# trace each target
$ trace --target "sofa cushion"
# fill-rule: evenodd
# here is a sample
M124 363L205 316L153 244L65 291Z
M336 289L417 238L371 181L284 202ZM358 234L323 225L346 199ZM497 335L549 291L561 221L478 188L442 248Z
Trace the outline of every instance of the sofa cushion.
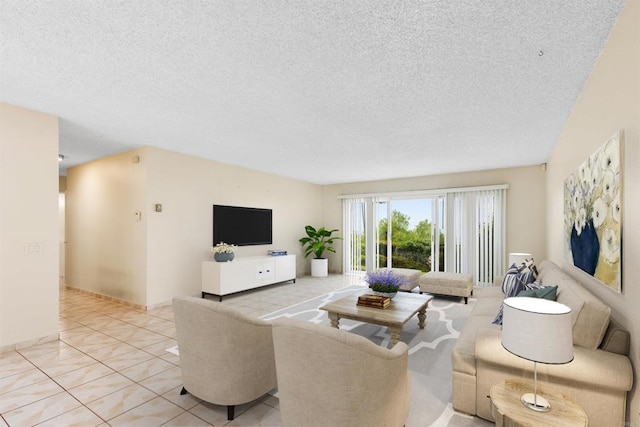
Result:
M504 297L504 295L499 284L492 286L482 286L474 287L473 294L476 298L478 302L479 301L484 298L499 298L501 301Z
M557 301L568 306L572 310L573 332L573 344L579 346L594 349L598 348L603 339L608 327L610 314L610 308L588 291L578 282L553 263L549 261L543 261L540 267L539 279L543 285L558 285Z
M502 297L497 298L478 298L475 303L472 311L470 316L488 316L492 319L494 318L501 305L503 301Z
M470 316L465 323L452 352L452 367L455 372L463 373L474 376L476 375L476 337L478 329L493 329L500 335L500 326L491 325L492 316Z

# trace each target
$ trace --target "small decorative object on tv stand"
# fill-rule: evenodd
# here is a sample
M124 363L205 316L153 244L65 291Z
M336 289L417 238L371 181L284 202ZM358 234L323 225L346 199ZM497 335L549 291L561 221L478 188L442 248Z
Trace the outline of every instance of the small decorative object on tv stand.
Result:
M226 262L234 260L234 251L237 247L236 245L230 244L224 242L220 242L214 246L210 248L210 251L214 256L215 261L220 262Z
M273 256L282 256L287 255L287 251L285 250L280 250L277 249L273 250L269 250L267 251L268 255Z
M234 258L234 253L215 253L214 256L215 261L220 262L225 262L232 261Z

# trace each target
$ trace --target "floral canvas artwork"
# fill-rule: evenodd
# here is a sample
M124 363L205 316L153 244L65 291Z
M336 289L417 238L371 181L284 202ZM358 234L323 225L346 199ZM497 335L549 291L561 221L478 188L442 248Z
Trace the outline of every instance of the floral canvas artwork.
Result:
M620 147L620 136L617 132L604 145L581 164L577 172L570 175L565 181L564 196L565 238L565 248L568 260L574 265L597 279L613 290L621 292L621 243L622 239L621 214L621 187L622 183Z

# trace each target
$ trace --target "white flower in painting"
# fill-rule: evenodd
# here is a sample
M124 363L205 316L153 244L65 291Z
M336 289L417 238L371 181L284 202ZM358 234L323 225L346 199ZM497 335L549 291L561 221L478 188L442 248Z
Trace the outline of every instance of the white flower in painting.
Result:
M577 213L574 225L576 231L578 236L581 235L582 231L584 228L586 224L586 212L585 208L580 208Z
M588 189L589 187L590 180L591 174L590 162L591 161L587 160L580 166L579 173L579 178L580 186L584 189Z
M604 170L608 170L614 173L618 173L620 165L619 164L620 160L619 155L619 146L616 140L610 140L606 145L603 151L599 160L600 168Z
M602 197L607 201L611 201L615 196L618 192L617 190L618 186L617 185L616 175L611 171L606 171L603 176L601 185L602 189Z
M622 222L621 221L621 213L620 196L619 191L614 198L611 203L611 215L614 221L618 223Z
M620 255L620 249L618 239L614 230L610 228L606 228L603 233L602 237L601 248L601 252L605 259L609 264L613 264L619 261Z
M591 215L593 221L594 227L599 228L604 222L607 216L607 206L600 197L594 201L592 208Z
M584 205L583 199L582 195L580 191L577 191L573 194L572 199L572 208L576 211L582 206Z
M599 168L595 167L591 169L591 172L589 184L589 192L592 193L595 188L599 185L600 172Z
M565 181L565 187L570 191L575 191L575 188L577 184L577 176L576 178L575 174L571 174Z

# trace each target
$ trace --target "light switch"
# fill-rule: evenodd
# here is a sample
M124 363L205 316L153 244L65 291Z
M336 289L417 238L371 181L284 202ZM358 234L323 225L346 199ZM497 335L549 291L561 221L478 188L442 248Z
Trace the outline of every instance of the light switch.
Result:
M135 211L135 220L137 221L141 221L141 211Z
M30 254L28 255L35 254L40 254L42 251L42 243L28 243L26 244L25 245L25 254Z
M158 212L162 212L162 204L155 204L155 211Z

